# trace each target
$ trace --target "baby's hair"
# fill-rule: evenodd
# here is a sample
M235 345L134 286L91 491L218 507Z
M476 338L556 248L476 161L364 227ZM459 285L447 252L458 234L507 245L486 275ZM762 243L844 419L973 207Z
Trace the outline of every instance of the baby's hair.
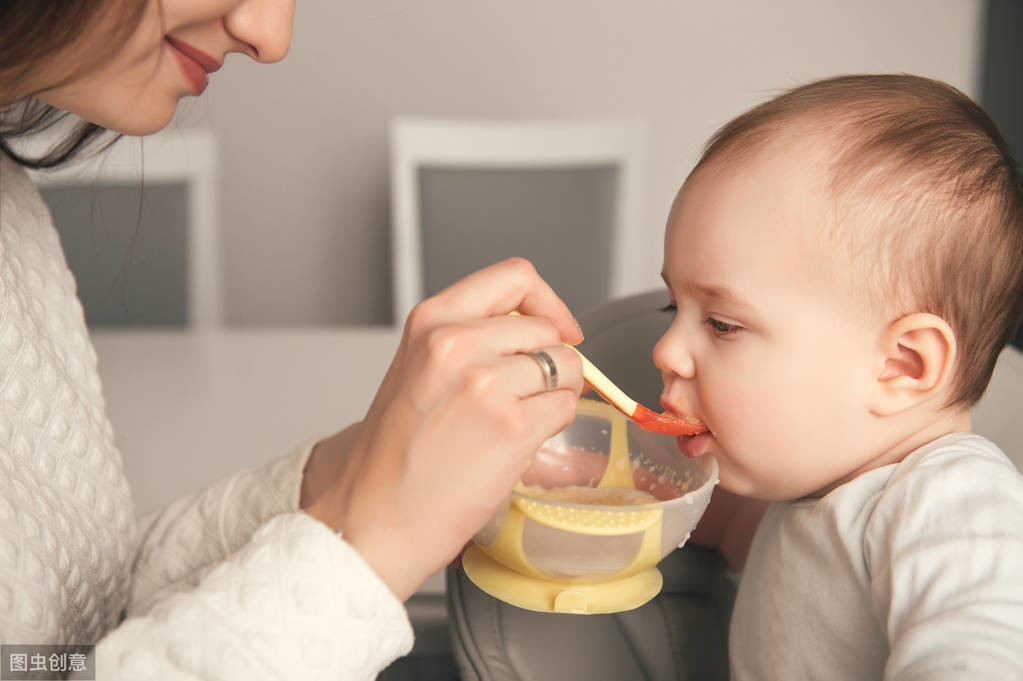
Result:
M944 319L954 330L959 354L947 406L972 407L986 389L1000 351L1012 338L1023 316L1023 194L1018 167L1000 131L982 108L958 90L938 81L907 75L856 75L831 78L795 88L746 112L722 127L711 139L693 172L705 166L726 167L742 163L779 138L824 140L832 156L827 165L832 214L821 227L821 235L833 237L836 252L847 256L853 291L859 291L868 305L897 317L914 312L930 312Z

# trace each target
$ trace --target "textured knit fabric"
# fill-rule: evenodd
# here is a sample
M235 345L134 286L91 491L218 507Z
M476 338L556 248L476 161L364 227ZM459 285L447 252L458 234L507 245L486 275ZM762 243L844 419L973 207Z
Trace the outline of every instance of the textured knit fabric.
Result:
M297 509L302 472L312 445L262 467L236 474L138 521L105 409L94 350L88 339L83 313L49 213L28 176L0 153L0 643L98 644L96 659L99 679L370 679L395 658L410 651L413 634L403 607L355 551L323 524Z
M740 585L732 620L730 653L734 679L801 681L905 679L934 681L1023 679L1023 477L994 443L974 434L954 433L913 452L900 463L871 470L819 499L772 504L758 529Z

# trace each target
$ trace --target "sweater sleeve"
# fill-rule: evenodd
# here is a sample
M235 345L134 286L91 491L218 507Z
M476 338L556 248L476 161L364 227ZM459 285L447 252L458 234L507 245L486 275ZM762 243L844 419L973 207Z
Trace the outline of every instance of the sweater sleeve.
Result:
M916 468L894 475L871 517L865 536L865 556L871 576L871 596L876 617L885 632L890 648L884 678L889 681L924 680L937 681L1020 678L1023 664L1023 479L1006 459L950 448Z
M314 444L310 442L284 457L259 467L234 473L204 489L190 494L155 512L145 515L139 522L139 538L133 569L130 599L126 611L129 616L145 613L155 603L176 592L194 588L211 569L248 542L258 528L273 517L298 510L303 471Z
M282 514L261 526L242 548L209 571L195 589L174 594L155 603L145 614L127 619L99 643L95 653L97 678L105 681L186 680L216 681L274 679L373 679L385 666L411 649L412 633L404 608L353 548L322 523L302 512Z

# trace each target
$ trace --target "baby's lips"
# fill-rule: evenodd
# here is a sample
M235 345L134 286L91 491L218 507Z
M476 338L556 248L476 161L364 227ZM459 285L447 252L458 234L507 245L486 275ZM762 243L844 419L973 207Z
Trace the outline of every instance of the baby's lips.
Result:
M673 419L677 423L681 424L681 435L686 436L697 435L709 432L709 428L698 418L686 415L678 415L671 411L663 413L665 417Z
M695 416L688 414L681 406L673 404L666 399L662 397L660 403L664 411L664 415L680 420L699 428L693 432L704 432L710 430L700 419Z
M697 419L684 420L670 412L656 413L639 404L632 416L633 420L641 426L644 430L676 436L695 435L707 431L706 426Z
M668 415L679 419L686 422L705 427L705 426L700 419L694 416L683 414L679 414L669 410L666 410L664 413Z

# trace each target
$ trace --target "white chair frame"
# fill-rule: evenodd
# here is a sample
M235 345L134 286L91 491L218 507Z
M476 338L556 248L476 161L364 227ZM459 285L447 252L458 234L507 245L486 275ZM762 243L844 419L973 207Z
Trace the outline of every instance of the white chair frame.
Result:
M612 298L640 291L644 286L644 243L635 236L642 233L645 194L647 129L645 122L635 119L595 120L477 120L397 118L391 124L392 268L394 323L400 327L415 304L422 299L422 251L417 172L421 167L542 168L615 165L618 170L618 191L613 233L610 294Z
M95 157L57 169L32 173L33 179L41 186L100 186L106 183L130 183L183 182L188 186L189 203L188 208L187 327L197 330L218 327L223 322L219 249L218 159L216 139L211 131L189 129L185 130L169 130L143 138L126 137Z

